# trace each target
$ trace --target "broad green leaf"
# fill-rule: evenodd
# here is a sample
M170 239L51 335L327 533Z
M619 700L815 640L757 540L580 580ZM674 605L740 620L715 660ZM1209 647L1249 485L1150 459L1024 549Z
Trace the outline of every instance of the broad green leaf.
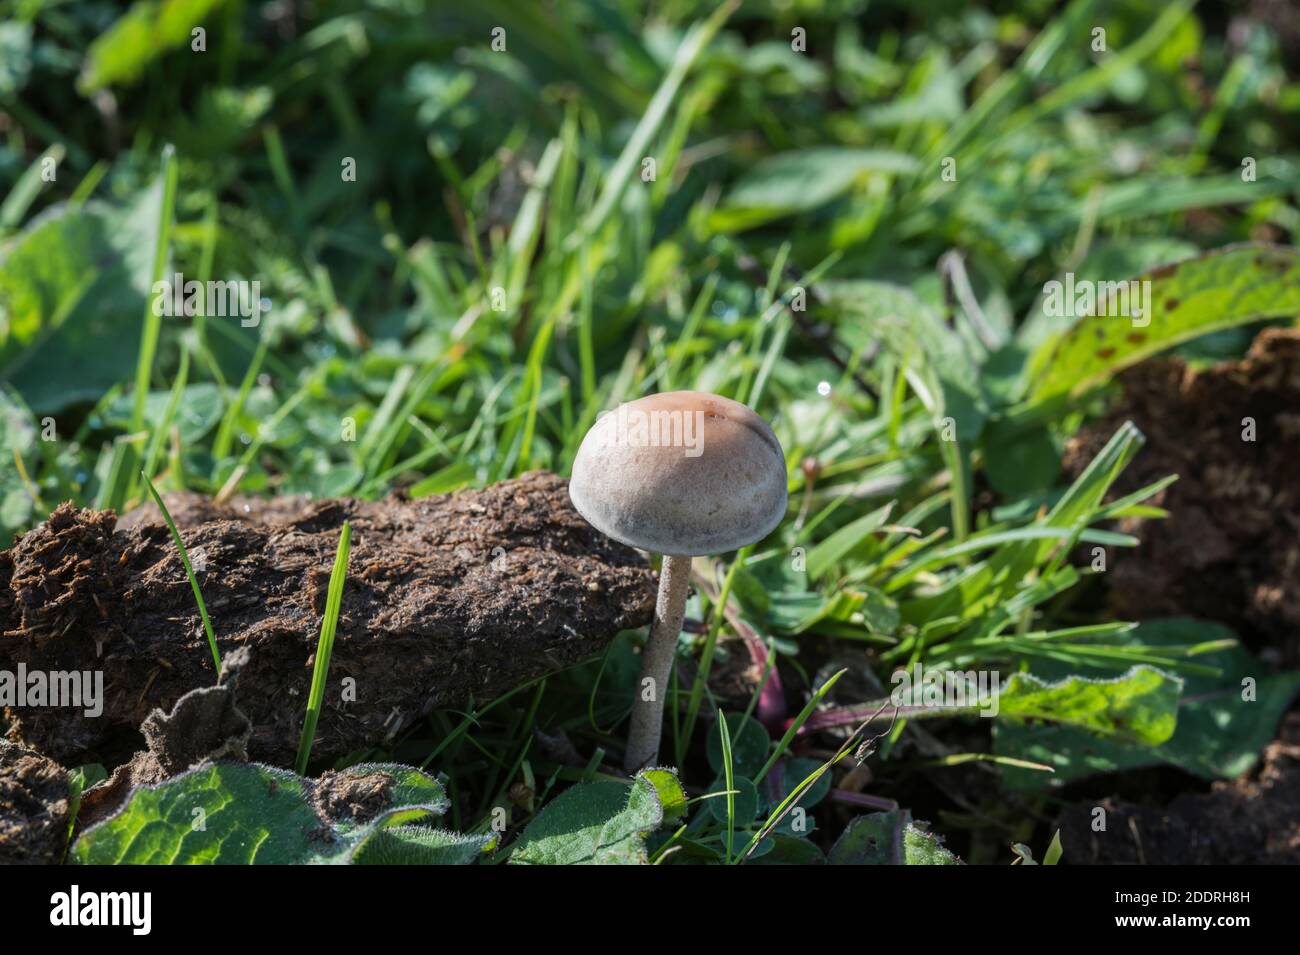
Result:
M185 444L197 443L220 421L224 408L221 390L216 384L203 382L187 386L183 391L172 423L178 430L181 441ZM124 395L116 400L106 411L104 417L107 424L124 429L128 429L132 408L132 399L130 395ZM171 396L170 391L151 391L146 398L145 411L146 420L152 422L161 420Z
M931 690L944 690L947 682L931 684L912 682L909 687L899 686L891 698L861 704L838 711L834 725L856 722L887 705L897 708L899 719L926 719L978 714L1001 720L1040 720L1085 729L1092 733L1152 746L1165 742L1173 735L1177 720L1177 705L1183 683L1180 678L1143 663L1132 667L1118 677L1104 678L1070 675L1053 682L1020 671L1002 679L995 695L991 685L980 687L956 670L949 675L963 679L963 698L953 702L930 701L926 698Z
M673 822L683 817L687 809L687 801L685 793L677 777L676 773L668 769L649 769L641 771L640 776L652 784L655 788L664 813L665 822Z
M1172 346L1210 332L1258 320L1300 313L1300 250L1260 244L1232 246L1143 273L1130 282L1114 282L1115 290L1104 296L1098 287L1098 301L1091 314L1079 318L1066 330L1045 342L1030 360L1031 398L1044 399L1063 394L1077 394L1108 379L1120 370ZM1140 318L1117 316L1120 288L1149 289L1130 302L1130 312L1141 306Z
M1195 244L1183 239L1156 236L1140 237L1105 239L1096 243L1074 269L1075 278L1099 282L1118 276L1130 276L1155 269L1167 263L1186 259L1199 254L1200 250ZM1032 354L1046 341L1062 333L1062 318L1047 313L1047 297L1041 293L1038 299L1028 312L1015 334L1017 345Z
M7 547L14 533L31 525L35 506L31 492L22 479L16 463L21 459L30 476L36 465L37 428L29 411L0 387L0 547Z
M937 837L913 824L909 810L894 810L867 814L851 821L830 851L827 860L831 865L951 865L960 864L960 860L943 846Z
M317 802L328 803L328 788L284 770L256 764L219 763L203 765L156 785L137 787L119 812L81 834L69 854L73 861L90 864L277 864L345 862L380 828L443 813L448 805L442 784L417 770L393 764L366 764L348 769L338 775L354 778L383 774L388 779L366 798L383 799L376 812L363 819L326 819L316 809Z
M136 195L130 204L120 209L93 202L79 209L60 205L37 218L15 241L0 262L0 382L10 382L36 414L59 411L74 403L97 401L111 386L129 378L136 364L142 317L149 292L150 261L154 248L162 193L160 181Z
M573 786L548 803L527 827L510 855L510 864L645 864L648 860L645 837L660 827L669 817L665 807L678 807L684 800L684 794L672 774L663 771L652 779L642 772L628 785L612 781L589 782Z
M1054 775L1010 769L1003 778L1009 788L1036 788L1061 786L1089 775L1166 763L1206 779L1235 778L1255 766L1259 753L1273 737L1278 723L1300 688L1300 670L1269 673L1250 653L1239 647L1197 655L1196 662L1219 668L1220 676L1193 674L1185 678L1175 734L1156 747L1133 745L1114 739L1103 739L1074 727L1005 724L995 727L994 752L1054 766ZM1145 622L1116 642L1156 647L1192 645L1233 638L1233 632L1221 625L1189 618L1172 618ZM1242 698L1247 679L1253 680L1254 699Z

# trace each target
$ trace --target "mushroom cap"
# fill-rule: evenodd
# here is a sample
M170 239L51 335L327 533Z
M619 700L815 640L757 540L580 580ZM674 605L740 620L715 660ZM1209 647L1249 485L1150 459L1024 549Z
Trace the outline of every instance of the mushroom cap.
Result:
M611 538L646 551L673 556L702 556L728 552L763 538L779 524L787 510L787 473L783 449L767 422L747 406L727 398L702 392L681 391L651 395L626 403L601 416L586 435L575 457L568 493L576 509L594 527Z

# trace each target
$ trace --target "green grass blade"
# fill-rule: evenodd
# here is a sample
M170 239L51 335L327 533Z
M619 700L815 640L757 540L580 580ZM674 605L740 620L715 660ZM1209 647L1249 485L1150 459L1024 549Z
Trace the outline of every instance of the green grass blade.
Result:
M299 775L305 775L322 705L325 687L341 604L350 548L351 527L349 522L344 522L328 587L327 600L313 668L311 688L295 768Z
M197 604L218 675L221 669L220 656L215 636L201 591L180 534L163 500L146 472L142 471L141 475L153 499L157 505L168 527L178 550Z
M138 356L132 407L131 430L137 432L143 429L146 397L161 330L161 317L154 312L152 295L147 298L144 316L143 331ZM162 174L164 178L164 190L159 220L150 285L151 290L161 279L169 251L178 175L174 149L169 145L164 148L162 156Z
M735 823L735 800L734 775L730 734L725 715L720 712L717 722L720 736L726 788L727 812L726 864L730 864L733 856Z
M754 781L756 786L760 785L772 768L787 750L799 730L811 715L820 702L840 678L848 671L846 667L836 672L817 690L787 729L766 762L756 776Z

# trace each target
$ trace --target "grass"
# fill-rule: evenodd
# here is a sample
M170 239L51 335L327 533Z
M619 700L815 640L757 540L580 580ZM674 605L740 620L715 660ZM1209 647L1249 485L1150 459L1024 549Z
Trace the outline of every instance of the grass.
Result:
M175 543L195 599L212 656L216 673L221 674L221 659L214 632L201 591L186 549L180 534L163 499L158 493L147 473L142 470L141 475L151 496L158 507Z
M742 713L757 691L731 699L708 682L747 658L729 612L760 636L796 713L753 766L727 761L726 824L693 816L671 852L744 859L795 788L817 797L803 725L859 680L882 682L896 665L1023 670L1058 666L1114 678L1141 661L1189 676L1204 671L1205 648L1138 645L1096 605L1075 546L1130 547L1108 522L1145 511L1159 484L1112 503L1105 496L1143 440L1125 429L1072 487L1060 476L1061 449L1106 395L1048 396L1026 387L1033 355L1061 329L1043 310L1043 284L1064 273L1115 281L1192 253L1259 238L1286 243L1299 231L1300 94L1273 26L1248 17L1239 43L1210 15L1181 2L1157 10L1077 0L1046 17L1035 4L915 13L895 5L796 6L775 16L738 4L564 4L562 14L497 2L472 11L429 0L395 10L323 4L313 19L255 4L226 6L221 51L203 58L164 44L136 45L90 10L0 2L15 67L0 77L0 304L26 303L0 334L0 535L21 534L63 499L127 510L166 491L380 497L398 487L418 498L547 468L563 474L597 413L646 392L691 387L747 401L774 424L789 463L790 518L749 553L721 557L717 602L692 601L665 746L696 793L718 788L702 752L720 712ZM623 634L603 657L466 713L435 712L379 754L445 773L456 826L481 829L515 784L527 786L534 809L510 809L520 827L563 788L600 773L600 754L621 749L640 635ZM153 315L150 282L172 271L220 281L258 281L272 306L255 328L222 314ZM956 832L972 861L990 860L1054 803L1040 791L1020 809L982 807L997 823ZM874 759L882 789L906 790L913 722L901 721ZM327 608L298 765L306 767L335 625ZM781 788L759 820L737 819L733 776ZM1179 348L1196 362L1240 353L1250 335L1237 327ZM111 92L119 106L114 134L65 64ZM566 738L593 766L564 766L534 740ZM197 585L173 527L215 656L217 649ZM492 26L505 28L508 53L487 48ZM808 54L789 48L792 27L808 30ZM1105 27L1109 52L1089 50L1092 27ZM57 181L40 179L41 160L59 157ZM1242 180L1242 156L1258 158L1258 178ZM937 265L955 249L964 279ZM58 424L54 440L36 440L46 417ZM65 210L67 234L42 219Z
M343 590L346 578L351 539L351 524L345 521L342 528L328 585L326 602L321 629L314 656L311 686L294 770L301 775L306 772L325 693L329 668L342 600Z

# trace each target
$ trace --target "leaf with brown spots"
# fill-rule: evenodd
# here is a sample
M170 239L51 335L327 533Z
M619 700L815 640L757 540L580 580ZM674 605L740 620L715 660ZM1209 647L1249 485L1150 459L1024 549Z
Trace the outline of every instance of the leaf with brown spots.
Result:
M1107 380L1118 371L1174 346L1214 331L1265 319L1300 314L1300 249L1253 243L1230 246L1139 274L1133 281L1151 283L1139 300L1143 313L1139 318L1102 314L1081 317L1068 329L1043 343L1030 362L1030 395L1039 400L1067 393L1078 394ZM1105 304L1099 294L1098 312L1115 312Z

